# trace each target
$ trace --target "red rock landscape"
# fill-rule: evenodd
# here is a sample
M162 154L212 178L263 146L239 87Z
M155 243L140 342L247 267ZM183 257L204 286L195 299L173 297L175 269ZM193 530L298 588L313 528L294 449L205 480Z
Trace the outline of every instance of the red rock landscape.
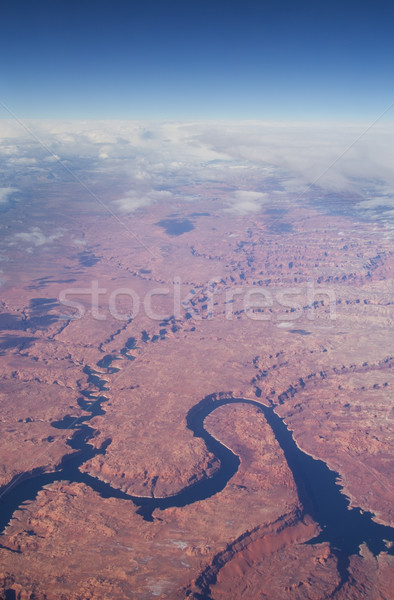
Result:
M325 209L316 202L295 203L285 197L265 204L259 212L239 214L227 210L231 184L178 182L177 194L199 194L193 203L174 198L126 214L108 211L77 184L42 183L40 202L9 207L1 224L3 244L1 324L1 500L5 515L0 541L0 597L22 600L185 599L388 599L393 588L392 392L393 242L384 223ZM355 541L355 551L336 547L326 532L287 454L259 404L280 418L301 453L337 476L336 497L347 498L346 511L368 521L370 536ZM203 421L206 433L239 459L239 467L219 492L181 506L155 504L148 520L138 499L168 499L220 475L222 464L215 452L187 425L204 400L217 406ZM119 197L115 190L95 188L95 195ZM66 473L80 473L71 480Z

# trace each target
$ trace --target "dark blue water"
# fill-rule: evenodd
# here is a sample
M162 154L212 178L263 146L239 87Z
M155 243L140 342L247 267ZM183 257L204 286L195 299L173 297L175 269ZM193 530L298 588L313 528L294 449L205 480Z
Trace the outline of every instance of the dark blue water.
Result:
M321 528L321 533L308 543L328 542L337 558L342 583L347 580L349 556L359 553L359 545L365 542L375 556L387 549L384 540L394 542L394 529L378 524L372 520L372 513L363 512L358 508L349 509L349 500L342 492L337 480L338 475L329 469L325 463L308 455L298 448L291 433L272 407L267 407L254 400L219 397L215 395L207 397L189 411L185 423L195 436L203 439L207 447L220 461L220 468L212 477L197 481L173 496L165 498L141 498L127 494L79 470L82 464L97 454L104 454L112 440L108 440L97 450L88 443L95 431L86 423L94 416L105 413L102 406L108 399L103 395L97 395L87 390L78 401L81 408L91 414L77 418L67 415L62 420L52 423L55 428L74 430L74 434L68 443L75 452L64 458L58 470L51 473L36 472L29 474L29 479L18 478L0 494L0 531L3 532L14 512L23 502L34 499L43 486L58 481L83 482L103 497L127 499L137 507L137 511L146 521L152 521L154 511L175 507L181 507L203 500L220 492L237 471L241 460L234 453L209 434L204 427L204 419L219 406L239 403L257 406L262 419L266 419L283 451L289 467L293 474L304 513L311 515ZM100 392L106 390L106 381L100 378L92 368L85 367L89 382L95 385ZM110 360L105 356L105 365L110 368ZM393 554L394 548L390 548L388 553Z
M168 235L175 236L183 235L182 234L193 230L194 226L192 222L188 219L174 218L167 218L169 219L164 219L158 222L157 225L161 226L165 231Z

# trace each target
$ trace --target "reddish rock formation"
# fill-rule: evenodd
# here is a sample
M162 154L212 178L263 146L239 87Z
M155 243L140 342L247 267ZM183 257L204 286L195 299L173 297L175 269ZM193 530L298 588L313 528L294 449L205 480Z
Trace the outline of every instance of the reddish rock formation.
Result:
M68 443L75 431L52 426L90 416L89 407L103 394L102 411L86 422L91 429L90 446L105 450L83 463L80 470L135 496L165 497L218 472L218 461L186 426L186 414L206 396L221 392L274 404L302 450L326 462L338 474L352 505L375 514L375 521L388 525L393 523L390 436L391 351L393 247L382 227L338 216L327 216L308 208L288 208L280 219L269 213L240 217L223 211L224 188L210 203L202 201L199 210L210 214L194 221L195 229L177 237L167 235L156 223L177 211L187 216L184 205L159 205L123 220L128 229L81 201L81 216L76 223L73 206L66 209L63 236L48 251L36 247L30 254L15 246L7 247L10 269L5 262L1 315L1 483L5 492L10 481L42 471L53 472L73 450ZM144 521L131 500L102 497L83 482L52 482L15 511L0 540L0 579L3 598L50 600L183 598L209 593L214 600L229 598L322 599L331 596L338 599L389 598L393 557L383 552L376 558L364 547L350 558L348 582L340 587L337 560L328 544L303 544L318 533L318 526L307 517L303 522L296 486L281 449L267 423L255 407L236 405L217 408L206 420L206 429L241 458L240 468L221 493L194 504L154 511L154 522ZM97 307L92 306L88 292L94 281L102 291ZM78 319L78 309L58 301L65 296L80 303ZM155 288L150 314L142 303ZM140 300L140 311L135 310L127 288ZM111 296L117 315L109 311ZM101 362L107 355L115 359L112 363ZM173 279L181 282L174 292ZM177 303L178 293L186 306Z

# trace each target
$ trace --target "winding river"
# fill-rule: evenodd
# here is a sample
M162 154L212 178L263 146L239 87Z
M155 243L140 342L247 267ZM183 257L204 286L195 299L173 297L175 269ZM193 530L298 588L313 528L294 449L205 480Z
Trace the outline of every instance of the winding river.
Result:
M44 486L54 482L65 481L84 483L103 497L129 500L137 507L137 511L146 521L152 521L154 511L175 507L181 507L203 500L220 492L237 471L240 463L239 457L211 435L204 427L205 418L220 406L241 403L258 407L262 419L266 419L283 451L294 478L304 514L309 514L320 526L322 532L308 543L328 542L337 558L342 583L348 579L349 556L359 553L359 547L364 541L375 556L384 550L394 555L394 546L385 543L394 541L394 529L374 522L371 513L362 511L358 508L349 508L349 500L342 492L338 480L338 474L329 469L323 461L315 459L302 451L296 444L291 433L284 422L275 412L273 407L266 406L255 400L212 395L204 399L190 410L186 418L186 424L195 436L203 439L207 447L220 461L221 466L213 476L196 482L172 496L164 498L147 497L143 498L125 493L79 470L80 466L97 454L104 454L111 440L106 441L98 450L88 444L95 431L87 423L92 417L105 414L103 406L108 399L102 392L106 391L106 380L100 378L101 373L86 366L84 371L88 376L88 382L98 389L97 395L90 391L84 391L77 402L88 415L76 418L69 415L52 425L57 428L75 431L68 443L75 452L64 458L58 470L47 474L39 470L23 477L19 477L0 494L0 532L3 533L15 510L28 500L33 500ZM111 359L107 358L102 365L110 370Z

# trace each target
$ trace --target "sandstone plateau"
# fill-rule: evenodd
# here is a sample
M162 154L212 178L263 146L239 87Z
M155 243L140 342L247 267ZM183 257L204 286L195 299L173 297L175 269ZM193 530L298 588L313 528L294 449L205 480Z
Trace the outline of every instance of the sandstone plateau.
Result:
M393 421L393 288L394 246L384 225L309 203L297 205L282 198L276 208L241 216L225 210L229 185L178 183L178 189L199 196L193 204L175 201L148 206L118 219L80 192L77 183L64 185L59 209L56 183L45 183L40 203L30 203L28 221L61 233L47 245L7 244L11 232L26 230L25 211L18 203L8 209L1 224L7 261L3 265L0 323L1 405L0 470L1 500L4 506L22 481L35 482L40 475L44 484L11 506L0 539L0 597L7 600L102 600L106 599L295 600L388 600L394 588L392 541L387 537L380 552L373 552L364 538L343 568L330 541L314 541L322 531L311 510L306 510L285 452L258 406L239 403L220 405L205 418L204 427L211 437L239 457L239 467L220 492L188 505L153 509L151 521L143 518L137 498L171 498L182 490L218 476L222 462L187 425L187 415L205 398L249 399L271 409L281 418L300 450L335 472L350 509L360 509L392 536L394 526L392 433ZM60 473L86 450L75 470L79 476L72 481Z

